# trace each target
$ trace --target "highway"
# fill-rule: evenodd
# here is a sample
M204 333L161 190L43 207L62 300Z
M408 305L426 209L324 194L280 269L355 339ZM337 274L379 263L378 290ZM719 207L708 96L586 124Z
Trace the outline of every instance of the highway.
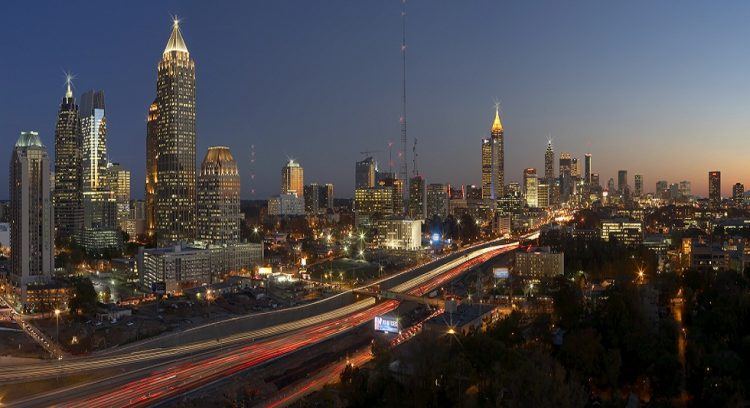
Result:
M376 316L395 309L399 302L391 300L376 304L374 299L369 298L319 315L217 339L196 342L177 347L154 349L113 356L105 355L68 361L63 365L38 364L11 368L0 374L0 381L18 381L24 378L35 378L117 366L150 363L152 368L140 370L95 382L65 388L13 402L13 406L75 406L98 407L145 406L174 398L226 378L241 371L266 363L290 353L332 338L371 320ZM517 246L517 243L494 245L473 249L462 255L390 288L390 290L416 295L423 295L451 280L467 270ZM388 283L386 279L369 285ZM187 358L192 353L194 358Z

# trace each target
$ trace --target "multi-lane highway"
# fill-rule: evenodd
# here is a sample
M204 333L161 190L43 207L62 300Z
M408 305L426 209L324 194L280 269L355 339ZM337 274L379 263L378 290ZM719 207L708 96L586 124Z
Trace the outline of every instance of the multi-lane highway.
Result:
M63 406L111 407L128 406L143 406L170 399L228 377L243 370L263 364L290 353L334 337L371 320L377 315L393 310L398 305L398 301L391 300L376 304L375 299L365 299L321 314L268 327L239 333L219 339L204 340L173 347L153 349L118 355L105 355L68 361L64 366L44 364L15 367L0 374L0 381L13 381L111 367L149 363L162 368L142 369L99 381L66 388L14 402L18 406L43 406L59 404L64 401ZM471 249L413 277L407 275L402 279L384 279L373 284L392 285L389 290L416 295L422 295L454 278L467 270L517 246L516 244L495 244Z

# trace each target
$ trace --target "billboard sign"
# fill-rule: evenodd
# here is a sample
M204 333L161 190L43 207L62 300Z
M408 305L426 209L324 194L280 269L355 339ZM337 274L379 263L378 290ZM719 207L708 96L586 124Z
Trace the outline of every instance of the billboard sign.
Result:
M509 271L507 267L495 267L497 268L493 268L493 275L495 279L507 279L509 276Z
M384 315L382 316L376 316L374 320L374 327L376 331L398 334L400 332L399 327L399 323L397 317L393 316Z

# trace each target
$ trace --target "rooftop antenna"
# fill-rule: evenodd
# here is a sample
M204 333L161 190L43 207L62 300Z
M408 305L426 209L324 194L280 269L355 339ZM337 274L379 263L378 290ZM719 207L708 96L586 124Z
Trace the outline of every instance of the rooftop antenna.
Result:
M402 41L401 45L402 63L402 112L400 120L401 124L401 137L403 157L401 161L400 178L406 183L408 176L408 165L406 156L407 146L407 127L406 110L407 106L406 89L406 54L407 50L406 39L406 0L402 0L402 10L401 14L402 24ZM404 187L404 194L409 190Z
M388 141L388 153L389 151L388 167L389 173L393 173L393 166L392 153L392 149L394 142L392 141Z

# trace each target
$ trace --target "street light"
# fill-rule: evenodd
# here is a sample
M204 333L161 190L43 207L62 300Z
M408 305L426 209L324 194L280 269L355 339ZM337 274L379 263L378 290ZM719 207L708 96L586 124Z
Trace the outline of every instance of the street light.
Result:
M59 345L59 318L61 311L60 309L55 309L54 312L56 319L56 340Z

